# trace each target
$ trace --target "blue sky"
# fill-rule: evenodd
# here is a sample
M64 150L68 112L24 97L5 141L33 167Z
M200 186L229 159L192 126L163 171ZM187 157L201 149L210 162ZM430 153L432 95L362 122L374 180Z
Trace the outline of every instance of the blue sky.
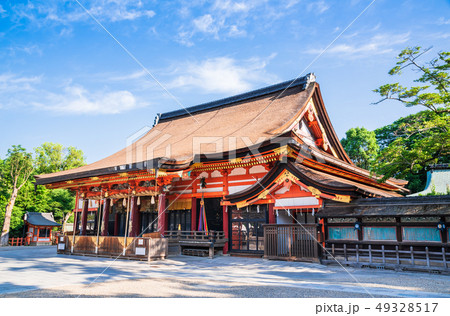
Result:
M306 68L372 1L366 0L328 1L324 0L234 1L194 1L84 0L2 1L0 7L0 155L2 158L12 144L21 144L30 151L44 142L49 141L78 147L84 151L88 162L100 159L124 147L128 138L143 127L152 125L156 113L180 108L178 102L186 107L292 79L299 75L314 72L321 87L326 107L338 135L341 139L349 128L359 126L374 129L420 109L407 109L393 101L371 106L379 98L371 91L382 84L398 79L387 75L399 51L408 46L418 45L435 48L424 59L431 58L435 52L450 49L450 1L400 1L376 0L310 67ZM170 93L170 97L107 32L120 42ZM96 18L107 30L103 29L90 15ZM405 79L413 77L407 73Z

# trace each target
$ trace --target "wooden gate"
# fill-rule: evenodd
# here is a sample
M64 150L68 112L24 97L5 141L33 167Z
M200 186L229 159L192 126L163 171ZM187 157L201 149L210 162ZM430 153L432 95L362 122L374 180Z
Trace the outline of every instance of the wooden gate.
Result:
M300 261L315 262L319 262L317 235L317 224L288 225L282 224L278 225L272 224L264 225L264 258L268 259Z

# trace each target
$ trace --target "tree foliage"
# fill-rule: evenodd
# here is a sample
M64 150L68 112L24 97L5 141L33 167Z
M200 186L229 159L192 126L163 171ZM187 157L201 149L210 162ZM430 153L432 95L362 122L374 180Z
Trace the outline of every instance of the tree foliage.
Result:
M46 142L39 147L35 148L37 173L40 174L47 173L51 173L60 171L72 169L78 167L83 166L85 163L84 155L82 151L72 146L66 147L62 146L64 145L48 142Z
M398 83L385 84L374 90L383 98L377 103L390 99L399 101L408 107L415 106L422 106L434 112L449 112L450 100L450 77L449 73L450 65L450 52L439 52L436 57L427 63L421 63L417 60L431 49L423 49L419 46L404 49L398 56L396 65L389 71L389 75L401 75L406 68L410 68L415 71L421 76L413 81L422 84L420 85L406 87Z
M391 176L408 180L410 183L408 187L413 191L423 190L426 170L426 167L432 164L450 162L450 118L448 114L444 112L423 111L400 119L392 124L375 130L377 139L382 149L377 159L377 164L373 167L378 173L382 174L386 177Z
M346 137L341 140L342 145L352 161L359 167L370 170L374 160L379 150L379 145L377 144L377 140L373 131L369 131L362 127L350 128L346 133Z
M392 176L405 179L409 181L408 187L414 192L419 191L424 187L425 176L427 166L437 163L445 163L450 162L450 119L449 115L450 97L450 77L449 73L450 65L450 52L440 52L429 62L424 64L419 62L419 58L429 51L418 46L404 49L398 56L398 63L389 71L389 75L401 75L406 68L410 68L420 75L414 82L423 84L407 88L397 83L383 85L375 90L382 98L378 103L388 99L396 100L407 106L422 106L427 109L417 113L397 120L391 124L375 130L377 141L381 149L373 168L377 172L384 175L384 179Z

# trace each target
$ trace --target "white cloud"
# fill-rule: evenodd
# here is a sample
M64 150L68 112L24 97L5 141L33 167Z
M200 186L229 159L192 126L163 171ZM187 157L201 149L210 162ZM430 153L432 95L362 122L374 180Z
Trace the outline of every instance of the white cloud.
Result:
M31 45L17 46L12 46L7 48L7 52L8 51L10 56L14 56L18 53L24 53L28 55L38 54L36 55L42 56L42 50L39 46L34 44L29 44Z
M110 77L109 79L113 81L126 81L140 79L148 75L146 71L144 70L138 70L134 72L129 74L117 76Z
M213 9L218 10L219 10L226 13L227 14L233 14L239 12L245 12L249 11L254 4L249 1L236 2L228 0L216 0L213 6Z
M217 40L221 40L230 37L240 37L248 35L245 29L248 19L254 17L250 13L251 10L264 6L266 1L249 0L245 1L216 0L205 13L190 20L187 24L183 24L179 29L177 41L184 45L191 46L194 44L193 38L196 34L200 34L204 36L211 36ZM179 10L179 15L183 18L188 18L192 12L189 7L184 7ZM262 17L258 13L254 15Z
M285 3L285 8L288 9L296 5L301 1L299 0L287 0L286 5Z
M310 12L315 12L319 14L321 14L328 10L331 7L324 2L326 1L321 0L319 1L317 1L309 3L307 7L307 11Z
M210 14L205 15L193 20L194 27L195 27L197 31L208 33L217 34L219 28L218 25L215 25L214 20Z
M168 84L169 88L196 89L202 93L222 93L227 94L238 93L250 90L257 84L266 84L271 83L277 80L276 76L267 73L265 68L269 60L275 56L275 54L265 59L255 58L242 61L238 61L229 57L221 57L213 58L198 62L191 62L180 64L172 72L177 77Z
M107 19L113 22L128 20L134 20L140 18L150 18L155 16L155 12L152 10L143 9L143 4L141 1L129 0L115 1L117 0L98 0L92 4L92 6L88 9L90 13L96 17L100 17L104 19Z
M6 11L2 6L1 4L0 7L0 16L2 17L6 16Z
M12 6L13 11L18 19L28 19L36 25L41 26L47 23L56 23L66 25L70 23L82 21L88 21L92 19L77 2L72 2L69 7L63 2L36 1L31 3ZM141 0L95 0L84 4L82 1L81 3L94 17L101 21L115 22L135 20L141 18L151 18L156 14L153 10L146 8Z
M437 22L438 25L450 25L450 19L446 19L443 17L442 17L438 19Z
M34 76L28 77L24 76L20 76L10 73L0 74L0 95L4 93L9 93L13 94L21 92L30 91L34 91L36 84L39 84L42 80L42 76Z
M69 79L56 90L50 91L45 85L47 80L43 80L43 76L32 76L28 77L9 73L0 74L0 108L31 107L40 110L55 112L61 114L115 114L124 112L136 108L146 106L129 91L123 90L113 91L106 89L95 91L91 91L81 85L73 84Z
M395 35L389 34L378 34L371 37L368 41L364 39L360 41L352 36L350 39L349 43L337 44L330 47L324 54L337 55L344 57L364 57L381 54L389 53L394 51L396 45L403 44L409 40L409 33ZM322 52L322 49L311 49L306 52L313 54L318 54Z
M133 94L128 91L96 92L93 93L79 85L66 86L61 93L51 93L46 96L44 102L40 101L33 102L32 105L38 108L55 112L67 114L116 114L136 108L138 106L137 101Z

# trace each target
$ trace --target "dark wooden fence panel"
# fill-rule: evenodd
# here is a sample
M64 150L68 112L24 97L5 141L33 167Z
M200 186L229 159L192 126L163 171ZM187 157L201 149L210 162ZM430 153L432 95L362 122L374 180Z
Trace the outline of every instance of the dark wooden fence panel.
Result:
M334 263L337 261L342 264L360 267L366 266L380 268L386 268L398 270L410 270L433 271L450 272L449 262L450 260L450 245L400 245L373 243L363 243L327 242L326 246L326 250L323 254L323 263Z
M279 225L269 224L264 226L264 258L270 259L302 261L315 262L319 262L319 256L317 238L317 224L289 225Z

